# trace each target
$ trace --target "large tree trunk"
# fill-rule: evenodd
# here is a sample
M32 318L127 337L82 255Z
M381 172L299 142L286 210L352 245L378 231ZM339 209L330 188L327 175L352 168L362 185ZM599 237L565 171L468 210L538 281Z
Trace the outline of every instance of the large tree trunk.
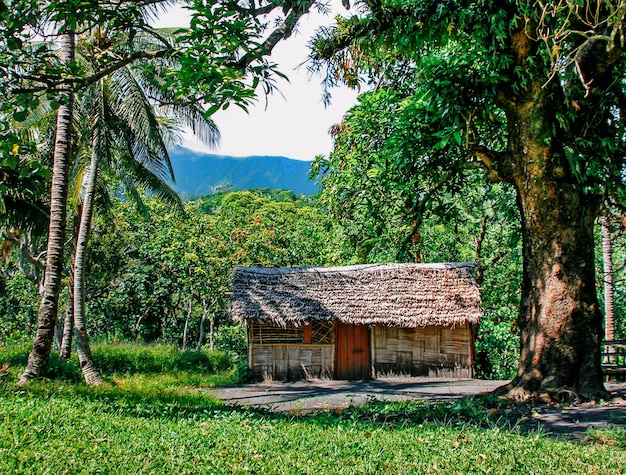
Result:
M65 93L65 102L59 106L57 118L51 187L50 208L46 266L44 281L44 289L39 311L36 334L26 367L18 382L20 386L26 385L32 379L43 375L47 367L54 336L54 332L57 315L58 303L64 260L64 248L67 206L68 176L71 148L71 134L74 94L68 89ZM75 48L74 34L71 32L60 36L59 40L61 48L61 59L63 63L67 64L73 61Z
M612 265L612 246L610 230L607 217L602 215L601 222L602 238L604 282L605 332L605 339L611 341L615 339L614 328L614 317L615 313L614 296L613 263Z
M595 197L586 195L570 167L557 137L550 137L550 131L557 129L550 111L554 109L551 102L560 99L555 89L536 84L524 101L509 103L506 111L509 125L509 159L503 171L506 179L515 185L522 222L524 264L519 322L521 333L521 355L518 373L510 388L514 395L524 396L530 394L551 400L561 398L565 392L572 391L583 397L594 397L604 393L600 362L600 344L602 336L602 316L596 294L594 259L594 223L598 208L598 201Z
M74 264L74 297L73 314L76 342L76 350L84 377L87 384L94 385L101 384L104 380L95 362L90 348L89 339L85 316L85 281L86 253L90 231L93 212L95 188L97 179L98 165L97 160L99 143L97 126L95 128L92 153L85 188L76 245Z

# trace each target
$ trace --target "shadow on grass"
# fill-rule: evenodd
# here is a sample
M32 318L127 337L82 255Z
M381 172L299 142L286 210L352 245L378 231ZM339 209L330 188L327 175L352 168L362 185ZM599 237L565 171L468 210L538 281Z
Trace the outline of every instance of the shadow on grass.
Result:
M200 388L235 383L239 379L236 368L231 358L219 351L205 352L182 352L169 345L105 344L94 345L93 351L94 357L107 382L97 387L90 387L85 384L78 360L75 354L69 361L61 363L56 352L51 355L45 378L31 382L26 389L17 388L15 384L25 367L30 346L24 344L0 349L0 395L25 394L40 398L64 398L99 403L98 409L132 417L166 417L179 419L199 415L223 405L219 400L205 394Z
M208 394L205 388L211 385L210 378L205 378L202 383L187 387L184 378L175 381L174 387L164 389L159 385L147 388L137 381L108 384L98 387L88 387L84 383L66 384L50 381L39 381L32 384L26 390L13 388L5 392L5 396L21 394L41 400L49 399L53 402L62 398L87 410L119 417L175 421L190 420L202 421L217 418L240 420L274 421L288 424L294 422L310 424L324 429L344 427L350 423L360 430L371 431L377 428L395 429L418 426L445 427L455 430L495 430L521 436L566 438L574 442L597 443L626 447L626 431L623 426L609 425L600 430L590 429L571 430L570 425L565 432L552 432L549 427L538 423L531 417L532 407L501 400L491 394L469 397L453 401L431 402L416 400L397 402L389 402L372 399L364 404L339 410L325 410L303 413L297 411L279 412L245 406L228 406Z
M556 432L542 427L533 416L536 409L529 405L513 403L488 394L440 402L429 402L418 399L395 402L383 401L373 397L365 403L343 409L308 412L292 411L277 413L265 408L227 406L209 394L205 388L235 383L237 376L232 368L228 371L230 361L219 354L205 353L181 353L170 347L147 347L105 345L95 349L94 353L109 382L99 387L89 387L84 384L78 363L75 359L61 366L56 356L51 359L50 374L51 379L33 382L25 391L15 388L14 383L25 365L27 351L0 351L0 368L5 362L9 368L0 374L0 394L30 397L41 399L65 399L86 407L93 404L94 410L123 417L175 420L238 416L288 422L297 421L327 427L337 427L349 422L364 428L381 427L393 428L424 425L445 426L461 429L496 429L522 435L542 433L549 435L565 436L585 434L586 430L573 422ZM622 447L626 446L626 433L623 429L615 438Z

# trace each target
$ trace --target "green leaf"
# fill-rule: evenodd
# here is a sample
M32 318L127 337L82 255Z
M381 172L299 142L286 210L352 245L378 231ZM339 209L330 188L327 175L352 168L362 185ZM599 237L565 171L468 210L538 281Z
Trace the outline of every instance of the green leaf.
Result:
M13 119L17 122L22 122L26 120L28 116L28 111L26 110L18 110L13 113Z

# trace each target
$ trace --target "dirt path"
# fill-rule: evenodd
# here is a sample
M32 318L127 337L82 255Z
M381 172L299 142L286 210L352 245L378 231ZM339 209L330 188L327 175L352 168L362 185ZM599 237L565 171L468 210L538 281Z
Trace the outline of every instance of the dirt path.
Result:
M299 410L305 411L342 408L363 403L373 398L380 400L397 401L418 398L426 400L446 400L465 397L492 390L507 383L507 381L461 380L451 380L423 378L387 378L368 381L349 381L321 380L273 383L262 383L224 387L213 390L212 394L231 405L244 405L279 412Z
M345 381L323 380L276 383L262 383L222 387L211 390L211 394L230 405L237 406L248 406L273 412L331 410L365 403L372 399L387 401L407 400L416 398L428 401L441 401L457 399L491 391L507 383L509 381L491 381L472 379L457 380L421 378L387 378L370 381ZM520 418L522 426L529 429L540 427L555 435L580 435L588 429L615 425L626 427L626 384L608 384L607 388L612 394L614 402L610 405L585 405L566 407L538 407L527 417Z

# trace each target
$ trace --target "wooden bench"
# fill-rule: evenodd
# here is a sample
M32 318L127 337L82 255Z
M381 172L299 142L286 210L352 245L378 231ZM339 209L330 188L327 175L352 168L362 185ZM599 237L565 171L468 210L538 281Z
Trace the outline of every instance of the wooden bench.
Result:
M606 376L608 382L609 378L622 379L626 378L626 341L622 340L617 340L613 341L602 341L602 357L601 361L603 374Z

